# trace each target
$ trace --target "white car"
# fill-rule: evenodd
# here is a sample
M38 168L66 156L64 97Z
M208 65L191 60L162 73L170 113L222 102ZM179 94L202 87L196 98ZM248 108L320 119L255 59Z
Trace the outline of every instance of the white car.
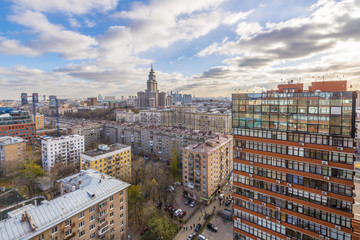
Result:
M174 187L170 185L168 188L169 193L170 192L172 192L176 189Z
M174 216L178 216L182 211L183 210L179 209L175 211Z
M198 240L208 240L208 238L204 237L206 236L200 235L198 236Z

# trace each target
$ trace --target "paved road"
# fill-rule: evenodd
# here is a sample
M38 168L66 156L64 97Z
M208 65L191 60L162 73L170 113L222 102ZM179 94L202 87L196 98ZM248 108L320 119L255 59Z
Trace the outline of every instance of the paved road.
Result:
M207 213L211 213L215 209L215 214L220 214L223 209L226 208L231 209L231 205L226 207L222 203L220 207L218 198L208 206L204 206L200 208L200 210L196 212L192 218L183 227L187 228L187 230L182 229L175 237L173 240L186 240L189 234L195 231L193 227L190 231L190 226L196 225L201 222L202 226L205 222L202 213L206 212ZM222 240L233 240L232 233L232 221L224 223L221 216L215 216L211 222L218 226L219 232L214 234L209 232L208 230L204 230L204 234L210 239L208 240L213 240L220 239L215 236L221 236ZM228 189L224 190L225 196L231 195L230 187L226 188ZM225 234L226 231L229 234Z

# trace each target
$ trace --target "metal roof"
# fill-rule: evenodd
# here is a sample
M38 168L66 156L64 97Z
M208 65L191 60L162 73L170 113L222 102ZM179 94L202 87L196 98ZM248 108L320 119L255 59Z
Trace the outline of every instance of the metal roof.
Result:
M91 206L98 203L112 195L130 186L131 185L118 179L110 177L104 174L101 174L94 170L90 169L85 171L83 170L70 177L74 178L82 174L88 176L90 182L77 190L66 194L40 205L36 207L27 207L22 210L24 211L18 210L12 212L12 216L0 222L0 240L29 239L55 226L69 218L85 210ZM32 221L37 227L35 231L32 231L28 221L21 222L22 214L26 210L30 216ZM91 196L89 193L90 192L95 195Z

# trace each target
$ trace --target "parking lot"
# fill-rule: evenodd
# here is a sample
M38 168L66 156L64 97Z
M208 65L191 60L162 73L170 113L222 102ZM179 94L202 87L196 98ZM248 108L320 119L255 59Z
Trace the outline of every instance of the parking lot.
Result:
M205 229L202 233L202 235L203 235L210 240L220 240L218 239L225 240L232 240L233 238L233 222L228 220L226 220L220 215L216 214L210 222L218 227L218 231L216 232L214 232L205 227Z

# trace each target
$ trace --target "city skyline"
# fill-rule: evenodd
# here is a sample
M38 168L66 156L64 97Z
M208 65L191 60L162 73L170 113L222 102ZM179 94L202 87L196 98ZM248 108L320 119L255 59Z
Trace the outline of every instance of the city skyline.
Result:
M347 80L354 90L360 88L358 73L360 69L356 55L358 54L360 33L358 29L360 4L358 0L340 1L240 1L231 0L191 1L170 1L160 0L139 2L110 0L102 1L69 1L13 0L0 3L2 11L0 38L0 85L2 89L0 99L20 99L20 92L40 92L38 94L82 97L102 95L120 96L134 95L144 88L150 66L153 62L160 88L165 91L175 90L201 97L208 96L230 96L236 89L261 91L274 88L283 81L293 80L307 83L316 80Z

